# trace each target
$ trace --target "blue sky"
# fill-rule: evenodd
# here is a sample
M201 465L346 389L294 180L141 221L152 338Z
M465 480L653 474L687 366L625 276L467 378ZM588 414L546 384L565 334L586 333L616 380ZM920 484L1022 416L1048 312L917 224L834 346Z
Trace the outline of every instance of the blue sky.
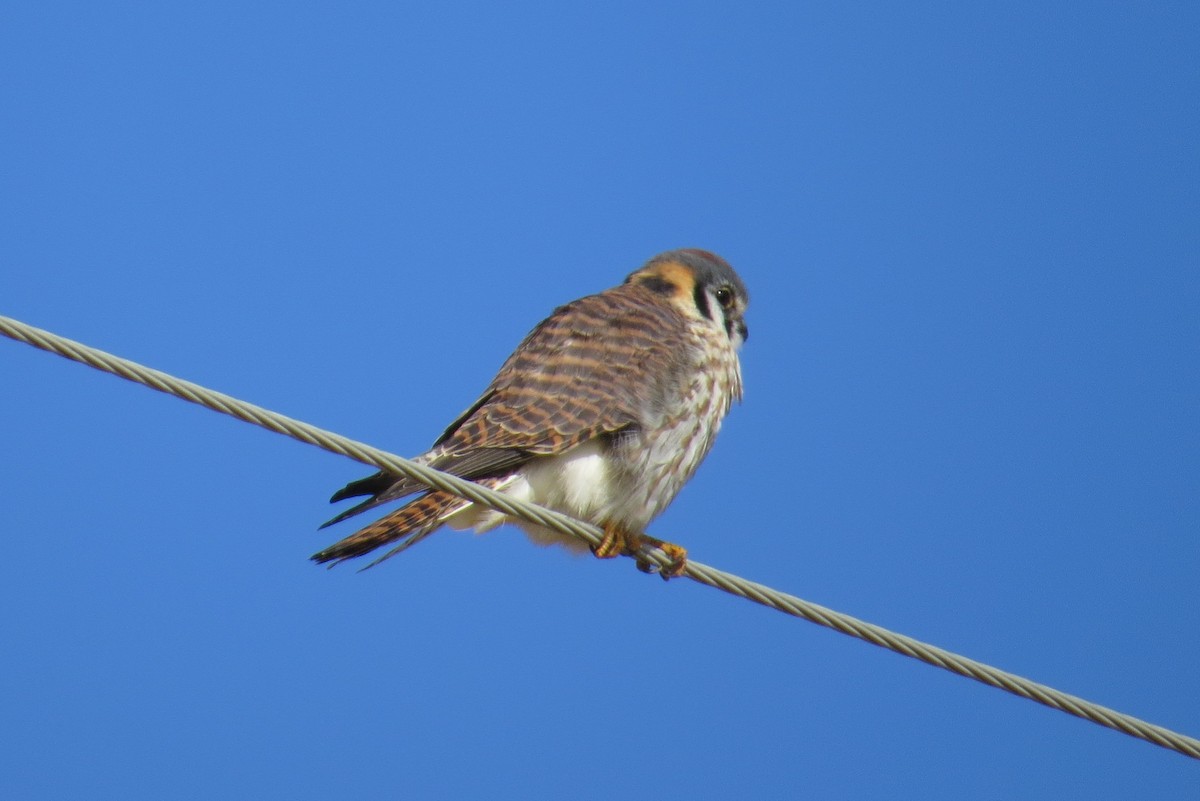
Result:
M7 6L0 29L0 312L402 454L420 453L479 391L521 336L557 304L610 286L659 250L698 245L726 255L751 288L745 403L733 411L708 462L651 531L686 545L697 559L1192 735L1200 736L1200 603L1200 102L1200 13L1193 4L605 4L156 4L24 2ZM0 795L11 798L797 798L1182 798L1200 788L1196 762L686 581L665 584L632 568L535 548L509 528L478 538L448 531L369 573L314 567L306 557L352 528L318 532L331 491L366 472L361 466L5 340L1 343L6 579L0 583Z

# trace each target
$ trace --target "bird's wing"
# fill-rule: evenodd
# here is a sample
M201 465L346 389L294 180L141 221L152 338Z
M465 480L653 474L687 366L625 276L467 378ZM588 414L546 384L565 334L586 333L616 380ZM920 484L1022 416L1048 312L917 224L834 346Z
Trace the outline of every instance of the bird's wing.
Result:
M691 376L686 321L647 287L625 284L560 307L530 333L504 364L482 396L448 427L423 459L430 466L473 480L506 473L535 457L562 453L584 442L651 424L669 412L669 402ZM421 483L382 472L350 484L334 495L332 501L369 494L370 499L332 519L328 525L425 488Z
M455 422L433 446L445 468L453 473L461 464L470 464L473 471L486 470L489 462L477 452L515 450L531 456L558 454L596 437L647 424L666 411L667 403L687 376L686 321L644 287L626 284L561 307L533 330L507 360L479 401Z

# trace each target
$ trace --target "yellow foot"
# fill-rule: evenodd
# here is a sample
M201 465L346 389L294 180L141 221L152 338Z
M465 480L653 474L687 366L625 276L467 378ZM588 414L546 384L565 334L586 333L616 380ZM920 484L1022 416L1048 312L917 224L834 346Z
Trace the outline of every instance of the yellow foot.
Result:
M633 533L616 524L604 524L604 535L600 544L591 549L598 558L611 558L621 555L634 556L638 569L647 573L657 573L665 580L683 575L686 569L687 559L687 551L681 546L663 541L645 534ZM641 554L641 550L647 547L656 548L661 551L668 557L669 563L666 567L660 568Z
M603 524L604 534L600 544L592 547L593 554L598 558L605 559L612 558L622 555L632 553L635 549L631 542L630 533L620 526L613 524Z

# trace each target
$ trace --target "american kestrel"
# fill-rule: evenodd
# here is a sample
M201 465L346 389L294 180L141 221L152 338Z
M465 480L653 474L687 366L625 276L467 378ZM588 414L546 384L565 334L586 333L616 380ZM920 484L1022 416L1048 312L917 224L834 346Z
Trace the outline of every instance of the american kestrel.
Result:
M743 389L737 351L749 334L743 316L749 298L741 279L724 259L701 249L682 249L657 255L617 286L559 307L524 339L484 392L417 461L501 492L596 524L604 530L603 543L591 550L600 558L635 554L643 544L660 548L672 562L663 578L681 575L686 563L686 549L645 535L645 526L667 507L710 449L723 419ZM483 533L507 521L517 523L538 544L558 543L577 550L587 546L573 537L519 520L404 477L382 471L347 485L332 496L331 503L362 495L371 497L327 522L323 528L387 502L420 493L406 505L311 557L319 563L340 562L397 543L374 563L401 552L444 525Z

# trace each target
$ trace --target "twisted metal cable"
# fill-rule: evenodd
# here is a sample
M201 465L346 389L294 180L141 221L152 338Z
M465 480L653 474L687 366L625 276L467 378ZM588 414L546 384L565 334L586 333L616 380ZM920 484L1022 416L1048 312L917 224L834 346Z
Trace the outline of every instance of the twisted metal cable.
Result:
M0 315L0 334L84 364L372 466L406 476L496 510L579 538L591 545L599 545L602 533L598 527L550 510L511 498L473 483L200 386ZM959 655L711 567L689 559L684 575L695 581L846 634L878 646L1199 760L1200 741L1030 680ZM658 550L643 550L637 557L664 569L671 561Z

